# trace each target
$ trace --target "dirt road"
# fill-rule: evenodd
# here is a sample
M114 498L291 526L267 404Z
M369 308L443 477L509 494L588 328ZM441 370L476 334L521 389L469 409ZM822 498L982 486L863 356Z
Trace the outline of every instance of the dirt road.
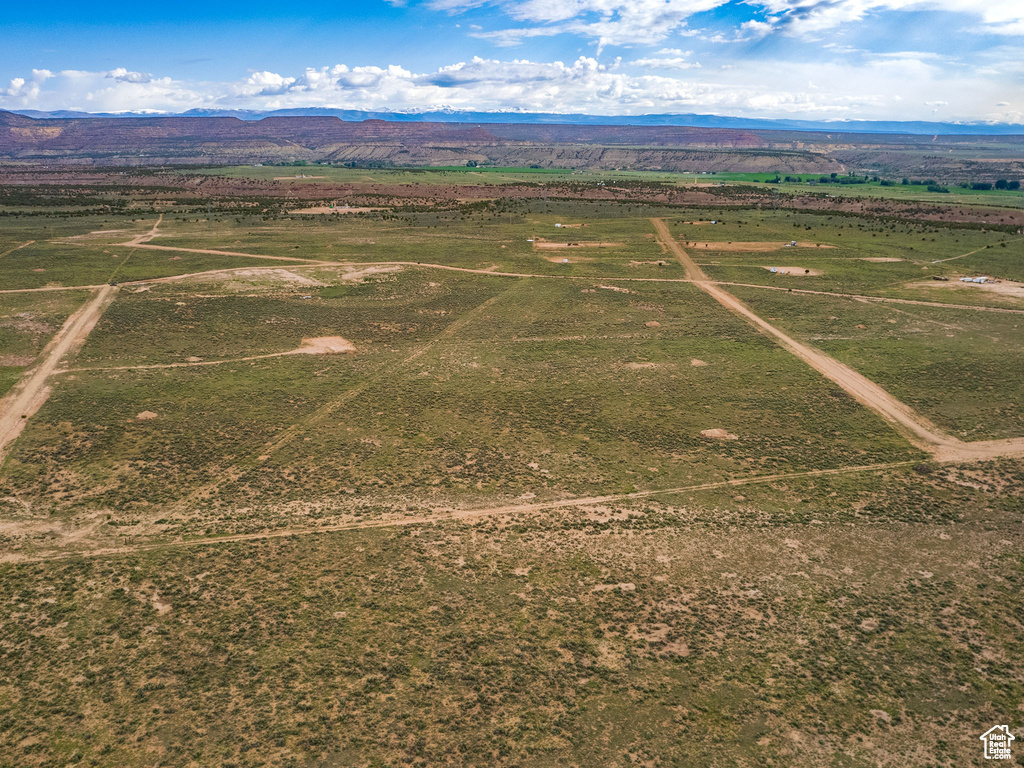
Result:
M1024 438L966 443L941 431L936 425L894 397L881 387L842 363L815 349L799 342L758 316L737 298L718 285L710 281L671 234L667 226L659 219L652 219L658 237L675 256L693 283L730 311L744 319L759 330L775 338L780 345L845 390L859 402L877 413L894 425L915 445L931 454L937 461L963 461L980 460L1012 455L1024 455Z
M227 256L251 258L252 259L283 261L293 263L324 264L324 262L306 258L296 257L262 255L229 251L165 246L130 241L114 245L150 250L153 250Z
M889 297L885 297L793 288L781 286L720 281L713 281L715 285L743 287L788 292L793 294L808 295L817 295L858 300L872 302L923 306L947 309L954 309L1013 314L1024 314L1024 309L1017 309L976 305L968 305Z
M60 551L37 555L22 556L15 553L0 556L0 562L34 562L77 557L93 557L110 556L145 551L172 549L337 532L351 530L429 525L446 522L465 521L517 514L528 514L559 509L585 507L623 502L659 496L697 492L716 489L794 480L805 478L864 473L910 466L913 462L888 463L755 476L688 486L591 497L579 497L542 502L460 510L446 510L431 514L357 521L312 528L292 528L163 542L144 543L121 547L98 548L91 550ZM68 535L80 539L76 532Z
M105 285L95 291L88 301L67 320L59 331L41 353L37 361L0 402L0 464L11 445L21 432L27 421L48 399L50 392L48 380L63 358L77 351L115 295L117 288Z
M0 258L4 257L19 250L35 243L35 240L29 240L29 241L1 253L0 254Z
M161 213L153 226L148 232L141 234L129 241L122 245L139 245L145 243L147 243L158 235L159 227L162 222L163 215Z

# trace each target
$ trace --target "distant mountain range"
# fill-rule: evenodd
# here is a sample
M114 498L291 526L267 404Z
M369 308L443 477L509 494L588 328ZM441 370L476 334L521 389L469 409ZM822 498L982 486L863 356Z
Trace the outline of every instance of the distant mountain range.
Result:
M732 172L821 175L854 172L893 178L911 177L954 182L1024 179L1024 134L934 134L935 124L926 133L853 131L854 123L845 123L845 130L798 130L775 124L770 128L620 123L520 122L518 113L486 113L488 121L469 122L470 113L445 112L439 120L430 112L388 121L365 113L319 114L190 114L185 116L35 117L0 111L0 161L89 164L100 166L151 165L327 164L360 167L487 166L577 169L640 170L705 173Z
M325 108L303 108L267 111L245 110L196 109L178 113L131 112L117 113L93 113L63 110L58 111L10 110L18 114L38 119L172 117L234 117L248 122L270 117L328 116L355 122L370 119L379 119L395 122L574 125L641 126L670 126L751 130L798 131L844 133L870 133L916 135L1024 135L1024 124L986 123L982 122L956 123L918 121L877 121L855 120L818 121L748 118L693 114L659 114L620 116L523 112L519 111L480 112L455 110L420 111L367 111Z

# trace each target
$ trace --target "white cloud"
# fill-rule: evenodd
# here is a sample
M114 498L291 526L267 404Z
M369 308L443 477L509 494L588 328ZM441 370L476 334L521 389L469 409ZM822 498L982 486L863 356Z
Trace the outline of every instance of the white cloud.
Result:
M656 57L654 58L642 58L628 62L631 66L647 69L679 70L697 68L701 67L699 62L691 61L682 57L674 57L668 58Z
M1004 35L1024 35L1024 3L1018 0L902 0L752 0L750 4L759 6L772 15L766 22L792 35L810 36L887 11L939 11L968 14L980 18L982 32Z
M125 68L121 67L105 73L105 77L114 79L120 82L131 83L147 83L151 82L152 78L151 74L132 71L130 71Z
M698 112L771 117L895 119L924 119L937 107L947 119L1007 119L1024 111L1024 94L1006 84L1016 82L1020 72L1011 67L997 77L947 69L941 61L908 55L876 57L853 64L831 61L802 63L778 61L767 67L759 65L701 67L678 49L665 49L662 56L637 59L621 69L584 55L569 63L475 58L419 73L400 66L351 66L344 64L308 69L296 75L258 70L232 82L193 82L158 76L130 77L126 68L100 72L34 70L30 76L16 77L0 94L0 108L53 110L76 109L97 112L142 111L183 111L191 108L262 109L325 107L373 110L426 110L442 108L602 114L639 114L655 112Z
M436 9L457 13L493 4L521 26L476 34L500 45L517 45L530 38L566 34L582 36L596 43L599 51L607 45L654 45L673 36L687 34L686 24L693 15L726 5L730 0L432 0L427 4ZM779 31L792 35L811 36L888 11L940 11L966 14L979 19L979 32L1011 36L1024 35L1024 3L1020 0L849 0L746 0L746 4L767 16L746 21L731 35L720 32L706 39L719 42L735 42Z
M509 17L525 26L475 33L479 37L506 46L519 44L528 38L566 34L582 36L596 43L599 51L607 45L650 45L685 32L684 28L690 16L722 6L728 0L506 0L499 3ZM477 0L433 0L431 7L458 13L484 4Z

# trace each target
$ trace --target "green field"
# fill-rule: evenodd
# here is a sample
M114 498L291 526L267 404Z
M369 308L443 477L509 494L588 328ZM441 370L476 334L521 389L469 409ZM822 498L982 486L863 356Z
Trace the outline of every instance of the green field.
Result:
M662 202L562 200L551 196L319 216L290 215L291 201L262 216L166 205L158 213L69 216L42 209L10 221L0 240L0 261L0 297L0 392L48 361L56 368L16 440L0 444L0 766L56 766L510 766L961 766L981 763L977 737L996 721L1017 729L1024 682L1021 613L1024 458L1007 447L981 460L944 459L851 390L717 299L654 234L658 216L710 280L773 328L855 370L961 446L1024 436L1024 239L984 224L774 208L670 207ZM448 169L409 172L408 184L563 183L563 175L520 169ZM58 360L40 353L69 315L107 290L112 301ZM231 178L324 174L330 183L408 172L312 167L208 169ZM353 353L295 354L315 341L341 337ZM1001 282L967 286L956 278L978 273Z

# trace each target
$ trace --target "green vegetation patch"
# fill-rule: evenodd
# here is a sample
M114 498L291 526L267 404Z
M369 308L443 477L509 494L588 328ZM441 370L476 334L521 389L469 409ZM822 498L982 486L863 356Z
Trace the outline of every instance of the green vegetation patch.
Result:
M1024 436L1024 353L1019 342L1024 332L1024 315L962 309L876 303L836 297L792 294L733 286L731 290L758 314L771 317L780 327L841 360L964 441Z

